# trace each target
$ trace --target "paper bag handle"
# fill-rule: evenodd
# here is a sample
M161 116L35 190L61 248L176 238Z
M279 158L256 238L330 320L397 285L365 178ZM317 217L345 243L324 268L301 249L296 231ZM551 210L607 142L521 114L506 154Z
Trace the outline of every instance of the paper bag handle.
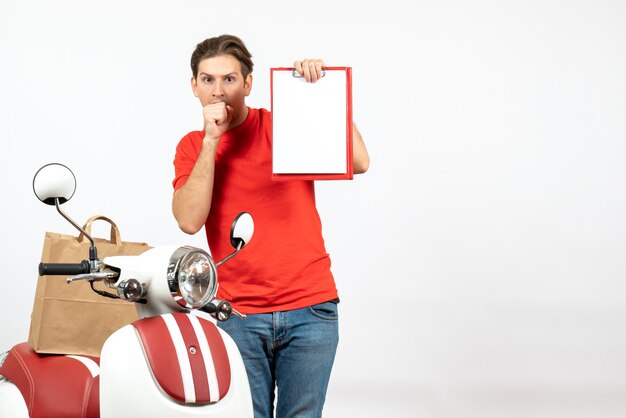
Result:
M91 226L94 221L98 220L102 220L110 224L111 228L110 233L110 242L116 245L122 245L122 242L120 232L116 224L109 218L102 215L96 215L91 217L87 220L83 226L83 230L88 234L91 235ZM84 234L81 233L78 238L78 242L82 242L84 238Z

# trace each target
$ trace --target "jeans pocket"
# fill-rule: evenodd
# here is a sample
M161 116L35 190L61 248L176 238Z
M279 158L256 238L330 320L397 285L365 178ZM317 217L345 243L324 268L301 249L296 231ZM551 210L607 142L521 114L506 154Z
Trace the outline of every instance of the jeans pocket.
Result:
M307 307L310 313L317 317L325 320L334 321L338 321L338 307L337 303L331 302L326 302L318 304Z

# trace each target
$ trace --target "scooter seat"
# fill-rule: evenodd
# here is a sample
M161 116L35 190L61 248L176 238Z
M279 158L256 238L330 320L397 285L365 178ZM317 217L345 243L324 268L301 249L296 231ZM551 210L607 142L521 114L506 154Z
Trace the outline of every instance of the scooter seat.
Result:
M28 343L22 343L13 347L0 362L0 374L15 384L24 398L30 417L37 418L71 417L98 418L100 414L99 409L99 359L94 357L38 354L32 349Z

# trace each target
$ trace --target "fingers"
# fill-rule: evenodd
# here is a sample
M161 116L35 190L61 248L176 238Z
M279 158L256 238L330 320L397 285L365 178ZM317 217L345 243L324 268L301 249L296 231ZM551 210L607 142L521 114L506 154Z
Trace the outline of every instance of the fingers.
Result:
M212 122L218 125L227 120L228 116L228 106L222 102L212 103L204 106L203 111L205 122Z
M232 118L232 114L233 108L230 106L222 102L208 104L203 107L203 113L205 128L205 134L215 139L217 139L227 130Z
M294 67L299 74L307 80L305 81L314 83L320 79L322 74L322 70L325 65L324 61L321 59L304 59L303 61L294 61Z

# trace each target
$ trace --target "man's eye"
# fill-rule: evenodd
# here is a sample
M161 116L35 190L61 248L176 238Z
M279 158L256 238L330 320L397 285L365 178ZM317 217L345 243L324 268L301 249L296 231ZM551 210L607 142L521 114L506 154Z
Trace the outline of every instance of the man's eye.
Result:
M202 80L206 83L210 82L213 80L209 77L206 77Z
M226 81L229 82L229 83L234 81L234 78L232 77L226 77Z

